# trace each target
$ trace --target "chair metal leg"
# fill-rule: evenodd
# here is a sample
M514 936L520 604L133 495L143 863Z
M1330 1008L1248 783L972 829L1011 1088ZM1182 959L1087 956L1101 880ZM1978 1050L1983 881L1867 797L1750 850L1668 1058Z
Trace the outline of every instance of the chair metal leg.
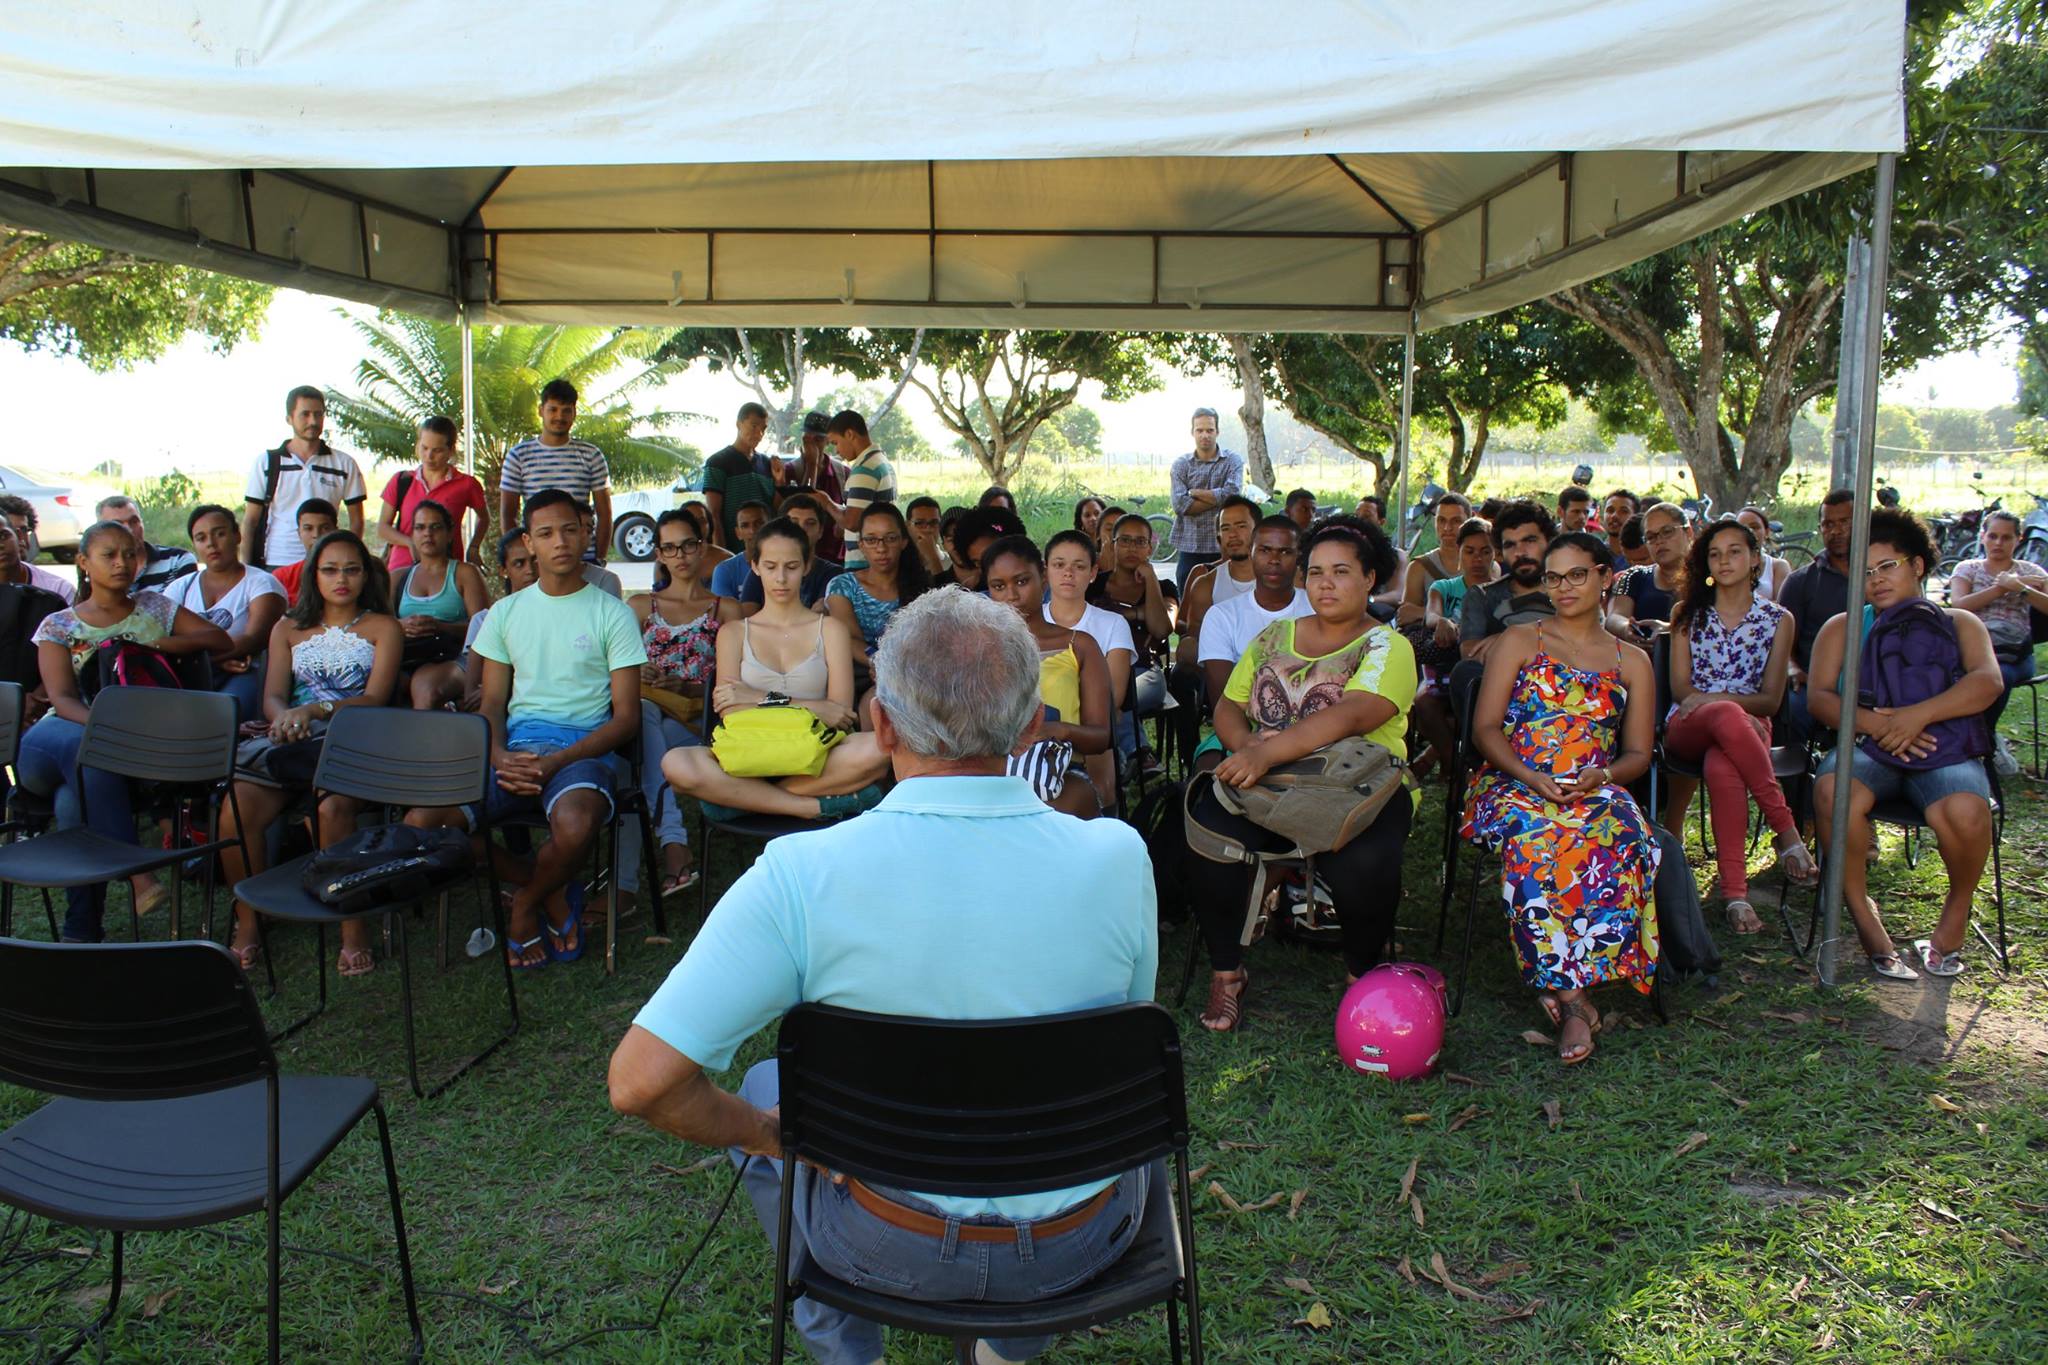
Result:
M279 1365L281 1357L281 1209L277 1189L276 1144L274 1132L271 1146L270 1189L266 1212L268 1292L267 1301L269 1365Z
M1441 954L1447 937L1448 919L1453 899L1461 840L1458 836L1457 817L1460 812L1458 793L1462 787L1462 764L1454 752L1449 769L1450 787L1446 794L1444 825L1445 862L1439 920L1435 951Z
M1184 1149L1175 1153L1173 1159L1175 1170L1183 1255L1183 1285L1188 1313L1188 1345L1190 1365L1202 1365L1203 1357L1197 1266L1194 1246L1190 1188L1187 1170L1187 1155Z
M770 1365L781 1365L786 1353L786 1328L789 1311L790 1269L790 1247L792 1235L794 1182L798 1163L785 1160L780 1188L778 1220L771 1249L775 1278Z
M2008 943L2002 876L2002 861L1999 848L2003 820L1995 830L1991 850L1991 856L1994 879L1994 903L1997 922L1997 939L1995 943L1973 916L1970 929L1993 955L2002 975L2010 973L2010 955Z
M396 954L399 966L403 1038L405 1043L408 1079L416 1098L425 1098L418 1073L414 1009L405 918L406 914L402 910L396 913L388 912L383 916L387 930L396 923Z
M387 1117L380 1098L373 1102L390 1203L401 1274L402 1289L412 1341L408 1359L418 1360L424 1355L423 1331L418 1311L416 1291L407 1235L403 1218L401 1195L390 1138Z
M295 1033L323 1014L327 1004L327 961L325 949L325 923L316 924L316 964L317 996L314 1008L298 1019L270 1035L270 1042L274 1045ZM261 957L269 975L271 996L277 993L275 971L272 965L268 934L263 917L258 915L260 941L262 945Z
M610 825L610 855L606 897L606 924L605 975L616 975L617 967L620 910L619 903L621 820L615 809ZM658 882L654 890L658 898Z
M655 812L650 812L648 816L639 822L641 833L641 854L643 861L643 886L652 908L652 918L655 934L667 937L668 930L660 860L655 837Z
M1165 1313L1171 1365L1180 1365L1182 1358L1178 1317L1178 1300L1170 1294L1165 1302Z
M1189 923L1189 941L1180 985L1175 1000L1176 1011L1183 1007L1196 970L1202 935L1198 918L1191 913Z
M62 1365L71 1359L89 1342L101 1341L100 1357L104 1359L103 1335L115 1315L123 1285L123 1233L115 1229L112 1234L111 1261L111 1283L107 1302L101 1314L91 1325L84 1329L62 1353L47 1358L45 1365Z
M1450 1014L1455 1017L1461 1012L1469 974L1472 946L1475 933L1477 904L1483 879L1483 868L1477 868L1474 872L1468 897L1464 939L1461 951L1456 983Z

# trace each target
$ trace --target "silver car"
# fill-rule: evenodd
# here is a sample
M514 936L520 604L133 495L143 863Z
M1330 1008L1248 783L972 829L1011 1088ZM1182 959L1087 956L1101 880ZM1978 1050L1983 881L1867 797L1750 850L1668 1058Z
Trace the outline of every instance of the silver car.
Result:
M655 558L656 520L662 512L681 505L688 493L701 493L704 474L700 471L678 478L666 493L656 490L644 490L615 494L612 503L612 550L616 558L631 562L646 562Z
M0 492L23 497L35 508L37 524L36 538L40 547L61 563L69 563L74 559L82 530L92 523L94 508L99 499L114 492L112 488L96 489L70 485L44 483L12 467L0 466Z

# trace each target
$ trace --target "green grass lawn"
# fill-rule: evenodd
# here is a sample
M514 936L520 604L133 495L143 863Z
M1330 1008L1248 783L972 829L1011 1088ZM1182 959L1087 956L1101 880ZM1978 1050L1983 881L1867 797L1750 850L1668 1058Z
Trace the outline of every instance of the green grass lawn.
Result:
M2040 785L2016 781L2003 853L2019 971L2002 980L1980 952L1954 985L1877 985L1851 949L1839 992L1824 996L1778 938L1721 939L1729 961L1717 993L1692 983L1671 992L1671 1024L1659 1027L1642 1000L1610 990L1599 1055L1569 1072L1519 1034L1544 1022L1515 976L1499 917L1483 899L1470 1002L1451 1027L1441 1077L1398 1087L1346 1073L1332 1053L1329 1024L1343 974L1334 956L1271 940L1253 949L1249 1029L1236 1037L1206 1036L1183 1008L1207 1342L1215 1361L1470 1360L2019 1361L2047 1359L2048 1139L2041 891L2048 841ZM616 980L591 959L521 979L524 1028L511 1046L436 1101L417 1103L404 1086L394 964L361 981L333 982L331 1011L282 1047L290 1071L369 1073L385 1085L434 1359L520 1361L607 1325L646 1320L726 1185L727 1167L612 1112L605 1097L606 1057L632 1015L688 943L695 907L680 908L657 943L644 907L629 918ZM375 1141L366 1130L347 1141L286 1208L286 1357L299 1360L397 1360L405 1343ZM107 1348L112 1361L255 1361L264 1347L260 1218L228 1228L132 1238L128 1288ZM767 1346L768 1256L742 1198L727 1215L657 1331L611 1335L564 1358L625 1361L761 1359ZM45 1354L104 1302L107 1239L15 1218L0 1245L0 1359L38 1359L22 1331L42 1327ZM496 972L473 962L437 975L423 932L414 941L423 1047L430 1075L486 1034L501 1000ZM1434 788L1405 863L1403 940L1414 955L1432 957L1440 865ZM1942 880L1937 858L1908 872L1890 835L1878 891L1902 935L1931 923ZM1050 1359L1098 1362L1164 1359L1157 1317L1062 1341ZM311 940L279 932L280 1020L308 1001ZM1160 996L1171 1004L1188 931L1177 925L1162 942ZM943 1342L897 1338L891 1361L949 1360ZM0 1121L29 1112L34 1097L2 1091ZM45 933L34 897L18 907L26 933ZM738 865L722 856L712 876L723 887ZM1211 1185L1257 1211L1230 1212ZM1456 1291L1429 1277L1438 1257ZM1412 1163L1414 1204L1398 1198Z

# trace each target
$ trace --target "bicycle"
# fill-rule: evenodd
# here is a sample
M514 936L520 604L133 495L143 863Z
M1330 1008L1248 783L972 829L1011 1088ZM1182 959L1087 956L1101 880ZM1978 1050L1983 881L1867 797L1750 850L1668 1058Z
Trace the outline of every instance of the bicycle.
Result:
M1177 551L1170 540L1175 518L1163 513L1149 513L1145 510L1153 499L1149 494L1115 499L1108 498L1085 485L1079 485L1082 496L1095 499L1106 507L1114 505L1143 517L1150 526L1154 543L1150 559L1154 562L1167 562L1177 559Z

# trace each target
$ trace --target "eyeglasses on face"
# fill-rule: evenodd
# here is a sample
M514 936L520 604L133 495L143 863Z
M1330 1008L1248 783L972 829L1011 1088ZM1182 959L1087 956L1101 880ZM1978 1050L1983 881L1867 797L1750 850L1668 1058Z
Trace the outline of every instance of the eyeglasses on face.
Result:
M1867 580L1882 575L1888 575L1896 571L1906 563L1904 559L1895 557L1883 560L1866 568L1865 575Z
M1552 590L1564 586L1580 587L1586 583L1594 572L1592 566L1580 566L1561 573L1545 572L1543 576L1543 582L1546 588Z
M1646 542L1660 543L1681 534L1682 528L1674 525L1665 527L1659 530L1645 532L1645 538Z
M1149 537L1116 536L1113 543L1119 546L1134 548L1147 548L1151 544Z
M904 542L904 538L900 533L891 532L880 536L863 534L859 538L858 542L863 548L880 549L900 546Z
M701 550L703 543L700 537L678 541L661 542L658 546L658 553L664 557L680 557Z

